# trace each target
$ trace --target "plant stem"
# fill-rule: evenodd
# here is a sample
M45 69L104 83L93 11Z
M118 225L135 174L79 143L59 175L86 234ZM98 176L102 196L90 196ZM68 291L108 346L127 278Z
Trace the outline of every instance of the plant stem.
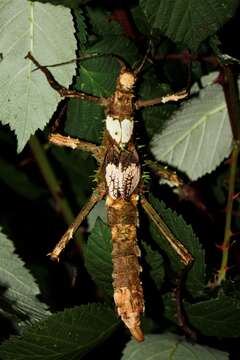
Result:
M224 65L222 71L223 81L220 81L221 84L223 88L224 93L228 111L229 115L229 118L232 130L234 140L236 141L240 141L240 109L239 94L237 82L232 70L232 67L228 65Z
M41 144L36 135L33 135L29 141L29 145L34 156L35 160L46 183L50 192L56 203L56 207L61 213L67 225L70 225L74 219L74 215L68 202L61 188L58 180L43 148ZM81 233L77 233L76 236L78 243L80 253L82 253L81 248L82 250L83 244Z
M239 145L236 141L233 146L233 149L231 157L230 173L228 193L228 197L226 209L226 220L223 245L221 245L222 251L222 259L220 268L218 272L218 276L217 278L216 285L220 285L224 279L225 281L228 262L230 242L232 233L231 226L232 213L233 203L233 199L235 182L237 171L237 163L239 151Z
M231 225L233 205L233 201L235 182L237 171L237 164L240 147L240 105L236 80L233 75L232 69L229 65L222 66L222 79L220 82L223 88L224 93L228 111L229 117L233 135L233 148L230 161L230 172L229 183L228 196L226 210L226 219L224 236L224 240L221 246L222 252L222 256L221 265L216 279L214 285L219 286L221 282L225 280L228 267L229 250L232 232Z

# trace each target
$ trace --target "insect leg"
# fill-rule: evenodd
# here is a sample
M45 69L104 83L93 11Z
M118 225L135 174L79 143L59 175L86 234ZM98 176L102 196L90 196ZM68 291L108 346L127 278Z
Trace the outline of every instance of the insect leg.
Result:
M102 181L96 188L88 201L78 214L74 221L69 227L62 237L53 250L53 251L48 254L51 258L53 260L59 260L60 253L61 253L73 236L74 234L77 230L82 222L86 217L90 211L95 205L97 203L105 196L105 185Z
M58 83L46 66L42 66L34 57L31 53L32 52L28 52L25 58L27 58L35 64L37 68L38 69L42 71L46 77L51 87L55 90L63 97L77 98L85 100L96 103L100 105L106 106L108 103L108 99L101 97L90 95L87 94L83 92L79 92L75 90L70 90Z
M170 186L181 188L184 184L183 180L180 178L176 172L168 168L167 166L159 164L156 162L150 160L146 160L145 163L153 172L154 174L160 178L165 180L171 184Z
M188 96L188 92L185 90L184 90L177 92L178 93L171 94L157 98L147 100L143 100L139 99L135 102L135 108L138 109L144 107L146 107L168 102L173 101L178 101Z
M102 152L100 147L92 143L78 139L79 138L73 138L69 136L64 136L58 133L54 133L56 134L50 134L49 137L49 141L55 145L69 147L73 149L77 149L89 152L95 157L98 162L102 162L103 158Z
M161 233L166 239L174 250L180 257L182 263L186 266L190 265L193 261L193 257L180 241L178 241L174 235L164 222L163 220L151 205L146 199L145 197L142 197L141 202L141 204L143 208L147 214L155 224Z

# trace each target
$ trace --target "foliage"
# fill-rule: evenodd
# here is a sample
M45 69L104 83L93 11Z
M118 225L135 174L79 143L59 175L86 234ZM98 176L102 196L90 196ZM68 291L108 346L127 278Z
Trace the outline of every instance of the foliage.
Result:
M188 175L190 179L195 180L209 172L211 172L221 163L224 158L230 155L232 144L232 134L223 92L220 85L212 83L202 89L199 97L188 101L185 105L183 105L181 111L175 113L171 119L165 125L165 129L159 134L154 136L152 142L152 152L158 160L170 164Z
M40 302L37 297L40 293L40 291L33 277L25 267L21 259L14 252L14 247L11 241L1 232L0 233L1 257L0 262L1 282L1 286L3 290L1 296L1 307L3 311L14 317L17 326L21 328L27 322L28 324L39 321L45 318L50 314L45 304Z
M2 28L0 40L2 45L1 48L2 55L1 70L2 75L0 84L1 92L1 111L0 116L3 123L10 125L11 129L15 131L18 141L18 151L22 150L31 135L38 129L43 129L56 107L60 97L51 89L38 72L32 72L33 66L28 62L24 58L28 51L34 52L38 58L49 63L53 63L67 60L75 56L76 41L73 34L74 29L70 12L66 9L59 7L55 8L47 4L45 6L37 2L33 3L29 1L20 1L16 0L11 2L4 0L1 6L1 19ZM72 77L74 73L74 65L71 64L65 69L58 68L55 74L60 82L67 86L71 83ZM65 35L65 44L63 49L62 43L61 32L67 27L72 30ZM53 24L57 24L58 28ZM48 104L47 108L44 104ZM41 110L45 108L44 112Z
M183 43L190 49L195 50L199 47L200 43L208 37L216 33L216 32L234 13L238 5L238 0L230 2L226 0L221 2L217 1L205 1L204 3L197 0L184 0L180 7L177 0L170 1L164 0L160 0L157 5L154 0L143 1L139 1L145 13L152 28L159 30L175 41Z
M125 360L131 359L134 360L146 360L150 359L154 356L163 359L171 359L175 360L179 359L184 358L191 360L204 358L211 360L215 360L216 359L221 360L228 359L227 353L221 352L217 350L192 344L187 342L182 338L178 336L171 334L166 333L161 335L148 335L144 343L138 344L132 340L128 343L124 352L122 359Z
M91 304L78 307L59 312L40 322L24 332L23 337L13 337L1 347L0 354L4 359L48 359L81 359L90 349L98 344L110 335L114 330L118 322L112 310L100 304Z
M223 163L230 155L233 147L232 118L236 104L225 100L222 89L223 69L230 67L225 52L224 35L228 43L233 35L227 26L230 19L237 19L238 1L164 0L144 0L124 2L95 1L56 0L46 1L2 0L0 7L0 105L1 130L0 135L0 190L1 202L0 223L2 230L0 234L0 298L1 320L8 325L0 330L0 355L3 360L44 358L63 359L96 358L100 353L107 357L112 346L111 357L115 359L147 359L153 356L177 359L225 359L232 355L240 333L239 312L239 246L234 241L230 251L228 281L216 283L222 255L218 249L223 242L226 204L227 200L229 163ZM60 132L100 145L104 127L104 110L100 106L76 99L60 102L60 96L51 88L43 75L24 57L30 50L42 65L58 64L79 57L83 60L49 68L60 84L95 95L107 97L113 94L120 67L115 55L122 57L132 68L139 68L146 53L147 58L141 70L136 88L136 98L151 99L191 86L190 96L181 105L174 103L150 107L136 112L136 136L141 154L144 178L151 169L144 161L146 157L163 162L181 173L186 184L172 192L166 185L159 185L158 181L146 183L146 196L173 234L193 254L194 262L185 272L179 258L154 223L139 209L139 244L142 254L140 262L143 269L141 276L146 302L146 311L143 326L148 334L142 345L128 339L128 333L119 322L113 309L112 286L111 238L103 203L92 210L79 232L77 239L67 248L60 264L52 264L44 257L68 226L61 219L72 218L69 214L78 212L92 192L97 164L87 153L47 145L47 136L66 103L67 109L59 126ZM228 205L227 211L232 217L231 231L239 232L239 204L236 196L233 212ZM47 157L39 160L30 138L35 132ZM191 328L201 337L201 345L188 342L181 336ZM49 184L48 168L54 173L53 189ZM69 210L67 215L59 199L66 201ZM183 315L188 327L179 325ZM239 180L234 191L239 192ZM224 338L224 346L218 340ZM151 153L147 155L149 143Z

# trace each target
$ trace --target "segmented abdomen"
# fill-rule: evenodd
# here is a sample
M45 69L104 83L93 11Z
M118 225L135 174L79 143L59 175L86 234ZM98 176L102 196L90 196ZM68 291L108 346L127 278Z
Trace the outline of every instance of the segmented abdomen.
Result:
M132 334L138 341L142 341L144 338L140 325L140 317L144 310L144 302L142 286L140 280L139 275L142 270L138 262L138 258L140 255L140 250L137 244L137 239L136 228L138 223L137 200L137 195L132 194L128 201L124 199L113 199L109 195L106 202L108 215L108 222L111 227L112 239L113 282L114 294L114 299L117 309L119 315Z

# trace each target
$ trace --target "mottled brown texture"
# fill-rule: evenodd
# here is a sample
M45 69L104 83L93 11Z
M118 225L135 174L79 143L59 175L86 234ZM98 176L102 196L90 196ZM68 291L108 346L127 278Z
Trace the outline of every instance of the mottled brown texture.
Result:
M137 226L138 222L138 216L136 207L134 207L132 203L123 199L118 199L114 201L109 197L106 203L108 211L108 222L110 226L116 225L118 224L122 225L127 224L132 224L136 226Z
M113 280L114 298L118 313L122 320L129 329L132 335L139 341L143 341L144 336L140 327L140 319L144 309L144 304L143 291L139 275L142 270L141 266L139 265L138 258L141 255L140 250L137 244L137 232L136 227L138 222L137 201L137 197L134 193L128 201L122 199L112 200L108 195L107 200L108 221L111 227L112 241Z
M107 114L113 117L117 117L121 119L125 118L125 117L129 118L133 115L134 107L134 98L133 89L136 78L133 72L127 70L124 66L120 72L116 85L116 90L111 98L109 103L106 109Z

